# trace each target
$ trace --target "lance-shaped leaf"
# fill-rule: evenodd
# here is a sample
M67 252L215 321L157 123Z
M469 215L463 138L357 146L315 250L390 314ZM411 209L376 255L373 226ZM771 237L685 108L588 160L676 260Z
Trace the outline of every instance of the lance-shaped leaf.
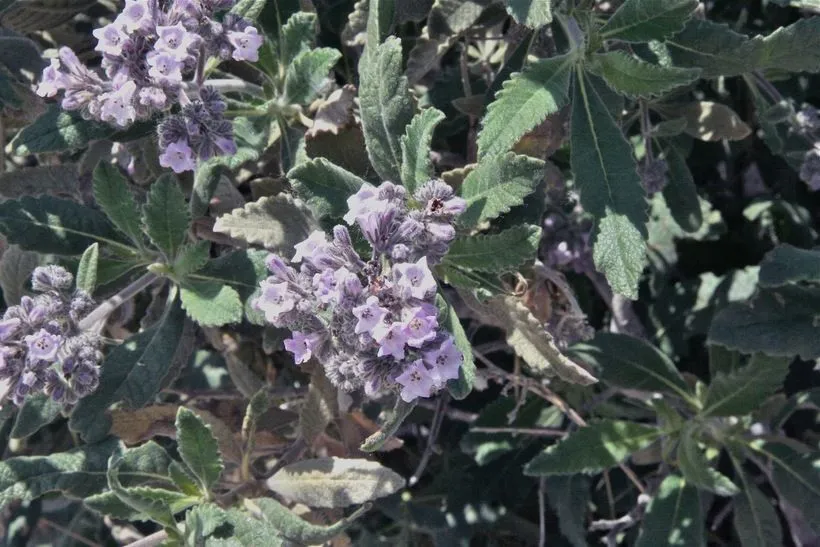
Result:
M79 194L79 176L77 166L73 163L63 165L42 165L35 167L22 169L0 174L0 196L11 199L19 198L25 195L35 196L45 194L70 196Z
M119 479L119 465L117 456L112 456L107 474L108 486L114 494L121 502L139 513L139 520L149 519L166 527L174 527L176 523L173 515L197 503L200 498L191 496L178 492L159 488L145 487L124 488Z
M143 237L139 210L132 194L128 188L126 179L115 165L101 161L93 172L93 191L95 200L115 226L137 243L142 243Z
M507 12L512 15L516 22L531 28L538 28L548 24L552 21L551 0L505 0Z
M402 53L400 39L391 36L386 42L377 46L371 42L360 62L360 78L359 97L362 123L368 154L375 170L383 180L401 181L401 139L407 125L411 122L414 112L414 103L409 91L407 80L402 71Z
M586 515L588 508L590 496L590 479L583 475L573 475L563 476L558 475L546 477L546 490L548 502L558 518L558 522L561 533L574 547L588 547L586 523Z
M760 265L759 282L760 287L776 287L803 282L820 282L820 251L800 249L788 244L780 244L766 255Z
M757 69L770 69L794 72L808 72L815 73L820 72L820 18L812 17L800 20L788 26L783 26L766 36L758 36L752 39L741 49L740 53L753 59Z
M395 472L379 463L363 459L318 458L303 460L286 466L266 481L269 488L294 503L302 503L311 507L345 507L356 504L360 504L393 494L405 486L405 480Z
M243 316L243 304L237 291L228 285L205 281L188 281L180 288L180 298L183 309L187 312L188 316L202 326L219 326L231 323L237 323L241 321Z
M416 405L416 401L406 402L398 396L395 405L392 411L381 425L380 429L365 440L362 444L360 448L363 452L373 452L381 449L390 438L393 437L406 418L411 414Z
M612 51L597 54L593 57L591 67L595 73L602 77L613 90L631 97L638 97L649 98L662 94L680 86L687 85L697 80L701 71L696 68L681 68L657 65L643 61L622 51Z
M178 449L183 461L199 480L203 488L203 492L207 492L218 480L224 468L217 441L208 425L194 412L184 407L180 407L177 414L176 423L176 429Z
M460 194L467 202L467 208L459 218L459 223L466 227L473 227L486 220L491 220L508 211L513 207L522 204L525 197L531 194L540 182L544 173L544 162L527 156L506 153L502 155L490 156L484 159L468 174L460 188Z
M511 78L503 83L503 86L487 109L477 141L480 157L490 156L506 152L526 133L544 121L548 115L556 112L569 103L569 86L571 70L575 57L570 54L539 60L528 65L522 72L513 74Z
M109 137L117 132L116 128L106 123L96 122L83 119L78 111L67 112L61 109L59 105L50 105L48 110L30 125L18 133L11 144L15 154L22 156L33 154L69 150L82 147L95 140Z
M324 158L316 158L296 166L288 172L288 177L297 193L306 200L308 206L317 218L321 219L325 217L341 218L347 211L347 199L358 191L365 181L356 175L336 165Z
M600 30L601 37L605 39L615 39L631 42L647 42L653 40L661 40L681 30L683 25L687 21L698 4L696 0L626 0Z
M670 210L673 218L680 228L689 233L697 232L701 228L703 221L703 214L694 179L683 155L678 149L670 145L666 150L664 156L668 166L667 176L668 180L662 191L664 199Z
M696 487L677 475L669 475L661 484L656 494L647 506L635 547L655 547L661 545L683 547L704 547L706 543L704 524L704 516L702 512L699 493Z
M433 133L436 127L445 117L442 112L434 108L428 108L415 115L407 127L406 134L401 137L402 162L401 169L401 180L407 191L411 194L427 181L431 179L433 174L433 166L430 156Z
M468 236L460 237L453 241L445 258L445 263L473 270L496 273L501 273L517 269L520 265L535 259L541 236L541 228L530 225L519 225L495 234Z
M75 278L76 282L76 287L90 294L93 294L97 281L97 275L99 259L99 244L95 243L88 247L81 257Z
M185 240L187 231L190 225L191 217L182 191L175 177L169 174L165 174L155 181L148 194L147 201L143 209L143 221L148 235L155 245L170 257L175 257L178 250Z
M735 461L735 469L742 483L743 489L734 499L733 520L735 531L743 547L766 547L783 544L782 530L777 513L769 500L746 474L740 466L739 462Z
M318 545L330 540L348 528L362 515L368 510L368 506L361 507L349 516L329 526L323 526L309 523L272 498L257 498L246 501L245 506L251 508L258 509L257 513L267 522L273 526L283 538L302 545Z
M269 250L290 256L295 245L308 237L317 227L315 221L303 202L288 195L281 194L275 196L262 198L219 218L214 226L214 231L226 234L249 243L262 245Z
M439 294L435 297L438 310L438 322L441 328L453 335L454 344L462 352L463 360L459 373L459 378L455 380L449 380L447 386L449 392L457 400L463 399L471 392L475 382L476 370L472 352L472 346L462 326L458 315L454 309L444 297Z
M10 245L2 254L0 258L0 286L5 304L9 306L19 304L22 297L28 290L30 278L34 269L41 264L42 256L36 252L23 250L16 245Z
M721 496L733 496L739 492L738 487L729 479L711 467L708 461L698 445L697 439L698 429L690 426L686 428L680 437L677 453L679 468L686 480L693 485L703 490L707 490Z
M571 167L584 209L600 221L599 233L594 250L595 264L606 276L615 291L633 298L637 297L637 282L646 260L643 240L646 236L647 204L630 145L624 137L619 126L611 116L603 99L586 75L579 71L574 83L571 129Z
M50 397L44 394L39 394L29 397L23 405L18 411L11 431L9 435L12 438L25 438L35 433L42 427L50 423L59 416L62 406L60 403L56 402Z
M714 317L709 330L709 342L719 344L748 354L758 352L787 357L797 355L808 360L820 357L820 339L816 335L815 319L820 308L820 289L792 285L773 289L763 289L749 302L729 304Z
M0 507L4 507L14 499L31 500L53 491L61 491L64 495L74 498L82 498L103 490L106 486L105 475L108 460L111 455L122 450L121 443L112 438L100 443L85 445L75 450L43 456L27 456L10 458L0 463Z
M209 262L211 242L204 240L192 244L184 245L180 250L172 266L173 273L180 278L182 278L203 268Z
M752 447L771 461L772 473L771 477L779 495L795 507L801 510L815 532L820 531L820 478L820 457L816 451L802 453L787 445L770 442L763 444L756 444Z
M707 20L691 19L682 31L667 40L666 45L673 64L682 67L696 67L702 69L702 78L715 78L719 76L735 76L756 69L753 57L740 50L749 40L746 36L735 32L726 25L715 23Z
M729 373L719 373L711 380L703 405L702 416L727 416L748 414L759 408L760 403L782 386L789 369L790 359L781 357L774 357L763 354L754 354L746 366L737 369Z
M317 97L327 77L329 72L341 56L340 52L331 48L319 48L300 53L291 64L287 65L284 99L287 104L309 104Z
M614 466L622 462L633 453L648 446L662 435L662 431L654 427L627 421L602 420L581 428L538 455L525 466L524 473L532 476L562 475L578 473L593 474Z
M387 39L393 26L395 18L396 6L395 0L370 0L367 9L367 21L366 25L367 41L367 45L374 47ZM368 54L367 48L364 54ZM370 52L374 51L371 48Z
M91 441L100 439L108 433L112 421L105 411L115 402L125 401L133 407L140 407L148 404L166 383L169 375L174 375L177 368L187 361L192 347L192 328L178 302L172 301L159 324L129 338L109 352L103 362L99 388L92 394L80 400L71 415L69 424L71 429L82 434L85 439Z
M114 228L105 216L95 210L71 201L56 198L49 196L25 197L19 200L10 200L0 203L0 230L10 243L18 244L22 249L64 255L79 255L95 241L131 252L131 248L123 244L124 239Z
M598 332L593 340L573 345L568 353L580 360L596 367L602 381L621 388L648 391L656 391L674 394L686 400L693 399L688 387L672 361L657 348L642 340L622 334Z

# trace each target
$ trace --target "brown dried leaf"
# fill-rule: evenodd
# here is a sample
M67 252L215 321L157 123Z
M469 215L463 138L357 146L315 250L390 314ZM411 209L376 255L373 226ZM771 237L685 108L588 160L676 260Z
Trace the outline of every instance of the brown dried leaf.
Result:
M725 140L741 140L750 135L752 129L730 108L722 104L708 101L698 101L688 105L681 110L681 114L686 118L687 124L685 131L694 137L707 142Z

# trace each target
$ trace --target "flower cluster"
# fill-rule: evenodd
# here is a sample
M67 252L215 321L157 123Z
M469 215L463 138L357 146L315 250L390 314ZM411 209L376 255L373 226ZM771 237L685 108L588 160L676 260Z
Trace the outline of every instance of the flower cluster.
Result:
M638 172L641 178L641 181L648 195L652 195L662 190L667 183L667 179L668 165L666 161L658 159L648 159L639 165Z
M34 297L24 296L19 305L8 307L0 323L0 378L9 381L9 397L18 407L32 394L44 392L63 405L69 407L96 389L99 383L99 362L102 357L100 350L101 340L97 335L81 331L79 325L80 319L89 313L95 304L90 296L82 290L71 290L73 279L71 274L59 266L37 267L32 276L32 289L38 294Z
M557 270L570 270L581 274L594 271L592 255L591 235L592 223L585 215L580 205L576 206L568 215L558 209L546 214L543 224L544 228L540 256L547 267Z
M64 91L61 105L64 110L80 110L85 117L110 123L120 127L127 127L137 120L144 120L177 104L207 110L212 93L202 96L200 101L192 101L186 94L186 89L197 88L203 82L205 61L214 56L225 59L256 61L263 38L248 22L232 14L216 16L231 7L232 0L177 0L161 4L156 0L127 0L124 9L113 22L92 32L97 40L96 50L102 54L104 77L84 66L70 48L59 48L58 56L44 70L36 93L45 97L53 97ZM193 86L185 78L193 74Z
M298 271L274 254L266 261L272 275L263 282L255 305L273 325L290 329L293 337L285 341L285 348L293 354L297 363L303 363L315 356L322 363L331 382L348 392L362 387L367 395L396 387L405 401L433 395L449 380L458 378L463 356L451 336L439 328L435 303L437 285L429 266L443 257L455 235L454 220L465 208L464 200L453 195L452 189L443 181L433 180L423 185L410 200L402 187L386 182L377 187L367 184L348 200L349 212L344 218L347 223L358 225L373 250L369 260L364 261L355 250L347 226L337 225L330 240L323 231L317 231L296 246L292 262L300 265Z

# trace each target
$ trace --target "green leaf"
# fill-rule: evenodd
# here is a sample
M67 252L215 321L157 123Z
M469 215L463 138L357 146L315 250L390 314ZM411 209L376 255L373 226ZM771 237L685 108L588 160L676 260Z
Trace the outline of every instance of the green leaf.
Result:
M402 158L401 139L414 114L414 103L408 88L408 82L402 71L402 53L400 39L391 36L386 42L375 47L372 41L368 46L359 64L360 76L359 98L363 130L369 157L376 171L383 180L396 181L401 180L401 164Z
M230 172L224 161L225 156L217 156L199 164L194 175L194 182L189 205L190 211L193 218L199 217L205 215L207 211L211 200L221 180Z
M697 80L700 74L700 69L694 68L679 68L670 66L666 67L645 62L622 51L612 51L593 55L591 67L596 74L602 77L613 90L634 98L649 98L663 94L681 86L687 85Z
M586 515L590 498L590 483L589 478L582 475L570 475L566 476L551 476L546 478L546 488L547 498L552 509L556 514L561 533L574 547L588 547L586 523Z
M38 394L29 397L23 405L18 411L11 431L8 437L18 439L27 437L35 433L44 426L49 424L58 417L62 408L62 404L55 402L50 396L43 394Z
M230 323L236 323L241 322L243 315L243 304L237 291L228 285L204 281L185 282L180 291L181 303L188 316L202 326L220 326Z
M754 61L757 69L771 69L780 71L820 73L820 18L812 17L802 19L788 26L781 26L767 36L758 36L749 41L741 50L741 55L751 57Z
M8 306L17 305L29 287L29 280L34 269L41 264L41 255L35 252L21 250L17 245L10 245L2 254L0 258L0 286L4 303Z
M48 194L58 196L79 195L79 174L76 164L67 164L63 165L45 165L17 170L0 174L0 195L6 198L15 199L27 195L37 195Z
M624 137L619 126L610 115L605 103L588 77L579 72L575 80L571 124L571 167L584 209L600 221L599 232L594 249L595 266L604 273L615 291L633 298L637 297L637 282L645 264L645 251L643 240L646 236L647 207L644 190L637 172L631 147Z
M752 481L745 474L737 461L735 464L735 469L743 484L743 488L739 495L733 500L733 522L736 533L743 547L766 547L783 544L782 530L778 516L770 501Z
M557 112L569 103L569 86L571 70L575 57L568 54L561 56L539 60L529 64L521 73L514 73L510 79L506 80L492 103L488 106L477 141L480 158L505 153L526 133L544 121L546 117Z
M401 139L400 143L402 152L401 179L403 184L411 195L422 185L433 177L433 167L430 156L433 133L436 127L445 117L442 112L434 108L427 108L414 116Z
M416 405L415 401L409 403L397 396L395 405L392 411L387 418L381 425L380 429L365 440L359 448L364 452L374 452L382 448L387 441L394 435L405 420L409 416Z
M447 386L448 390L455 399L460 400L466 398L472 390L476 375L476 368L472 351L472 346L462 326L458 315L454 309L444 297L439 294L435 297L438 310L438 323L441 328L452 334L455 346L460 350L463 356L463 360L457 380L449 380Z
M219 218L213 228L215 232L223 233L252 244L262 245L269 250L289 256L292 252L294 245L306 239L318 226L303 202L283 193L275 196L262 198L255 202L251 202Z
M181 493L163 489L147 487L124 488L121 484L118 477L119 467L117 457L113 455L109 462L109 467L107 475L108 483L110 489L120 501L136 511L140 514L139 520L150 519L166 527L174 528L176 524L173 514L199 502L198 498L189 497Z
M278 530L265 521L252 517L245 512L230 508L227 512L227 523L233 527L232 534L228 539L222 540L211 538L205 545L217 547L254 547L262 545L272 547L283 547L284 542L278 534Z
M49 196L35 197L24 197L19 200L10 200L0 203L0 230L10 243L14 243L26 250L64 255L78 255L84 252L87 247L96 242L118 247L130 252L132 249L122 243L122 239L105 216L90 208L71 201L56 198Z
M541 236L541 228L530 225L520 225L495 234L464 236L453 241L445 258L445 263L469 269L488 272L499 273L516 270L520 265L535 259L538 249Z
M364 54L366 55L373 52L373 48L387 40L394 23L396 8L396 0L369 0L367 7L367 22L366 27L367 37L366 44L370 48L366 48Z
M353 458L317 458L304 460L286 466L266 481L268 488L292 502L305 504L310 507L338 508L363 503L393 494L405 486L405 480L395 472L377 462Z
M300 164L289 171L287 175L298 195L304 198L317 219L321 219L326 217L341 218L347 211L347 199L358 191L365 181L359 177L323 158L316 158Z
M758 409L761 402L782 386L789 369L790 360L782 357L773 357L762 354L756 354L751 357L749 364L729 373L718 373L712 380L706 393L701 414L705 416L727 416L748 414Z
M576 344L570 348L569 354L581 361L595 366L604 382L619 388L646 391L655 391L673 394L687 400L692 399L689 388L671 360L657 348L642 340L622 334L598 332L593 340Z
M458 35L473 26L488 6L495 2L492 0L435 0L429 15L427 30L432 39L446 39L453 35Z
M106 487L105 474L109 457L122 449L118 440L112 438L98 444L91 444L66 452L56 453L45 456L32 456L12 457L0 463L0 508L15 500L32 500L49 492L58 491L72 498L82 498L98 492Z
M803 282L820 282L820 251L801 249L788 244L780 244L766 255L760 265L759 282L760 287L773 288Z
M93 190L95 200L114 225L131 238L131 240L139 245L143 242L143 237L139 209L132 194L128 188L127 180L121 173L117 167L109 163L100 162L95 169L93 175Z
M11 143L15 155L21 156L49 152L56 152L80 148L95 140L109 137L118 132L116 128L107 124L84 120L78 111L65 112L57 104L50 106L48 110L35 121L18 133Z
M678 461L678 467L687 481L698 488L712 492L720 496L734 496L741 490L729 479L717 471L711 468L708 461L698 445L697 436L697 426L687 427L681 435L677 451Z
M147 201L143 209L143 221L148 235L157 247L167 254L169 258L176 257L179 247L184 243L191 221L190 213L185 200L185 196L180 187L174 175L164 174L154 182L148 194Z
M181 249L172 267L174 274L180 278L184 277L201 269L209 261L211 244L209 241L202 240L192 244L184 245Z
M605 274L610 285L614 291L634 300L638 298L638 286L642 272L647 263L644 240L640 230L626 216L617 214L607 214L601 221L598 228L598 233L593 250L593 258L597 269Z
M228 513L217 505L211 503L199 504L185 514L185 537L188 545L207 545L211 542L205 543L204 539L213 534L220 527L228 521Z
M765 455L771 461L772 471L772 480L780 496L802 511L816 534L820 528L820 470L820 459L817 452L800 453L793 448L784 444L770 443L759 445L754 445L753 448Z
M678 111L687 121L685 132L698 139L708 142L713 142L725 140L742 140L749 136L751 129L732 109L725 105L709 101L697 101L689 104Z
M213 485L217 482L224 468L217 441L208 425L194 412L184 407L180 407L177 414L176 426L178 449L183 461L199 480L203 488L203 493L208 492Z
M88 247L81 257L75 278L77 288L85 291L89 294L93 294L97 281L97 275L99 256L99 244L95 243Z
M160 324L132 336L107 354L101 366L100 386L94 393L80 400L71 415L69 424L72 431L81 433L87 441L99 440L108 433L112 421L105 411L115 402L124 401L134 408L138 408L153 400L154 396L167 384L169 376L175 376L179 367L186 362L192 349L193 335L191 325L186 321L184 311L171 295L171 301Z
M602 39L616 39L629 42L647 42L653 40L661 40L681 30L683 24L687 21L699 3L695 0L626 0L599 31Z
M230 13L240 17L250 22L255 22L263 10L266 0L240 0L231 8Z
M465 227L474 227L484 221L491 220L523 203L525 198L533 192L544 175L544 162L528 156L506 153L506 154L486 157L467 175L460 189L460 194L467 202L467 208L459 218L459 223Z
M246 501L246 506L251 504L258 507L262 518L270 524L284 538L300 545L316 545L325 543L341 533L352 525L356 519L367 511L367 506L360 508L349 516L330 526L322 526L309 523L272 498L258 498Z
M664 199L669 207L672 217L681 229L690 233L697 232L701 227L704 220L695 182L683 155L676 147L670 146L663 155L668 167L667 177L668 181L662 190Z
M751 301L740 303L730 303L715 315L709 330L709 343L719 344L744 353L762 352L771 355L788 357L798 355L804 359L810 360L820 357L820 339L816 335L816 325L817 311L820 307L820 289L790 285L774 289L761 289Z
M313 13L300 11L295 13L288 19L281 32L280 36L279 45L280 49L279 54L280 61L286 66L290 65L300 54L306 51L311 47L315 40L317 16Z
M695 487L677 475L669 475L661 484L657 493L650 502L647 507L636 543L636 547L676 546L681 547L705 547L706 543L704 526L705 518L702 512L699 493Z
M593 474L614 466L622 462L633 453L648 446L661 436L662 431L654 427L627 421L602 420L590 424L572 433L563 440L547 449L529 462L524 469L524 473L531 476L564 475L578 473Z
M756 69L753 58L740 50L749 40L746 36L735 32L726 25L699 19L691 19L682 31L667 40L666 46L674 66L702 68L702 78L715 78L719 76L735 76Z
M505 0L507 12L512 15L516 22L531 28L538 28L548 24L552 21L551 0Z
M260 250L237 250L210 261L201 270L189 275L190 279L214 282L231 285L237 290L244 301L259 287L259 283L269 275L265 262L268 253Z
M340 51L330 48L319 48L301 52L287 68L285 79L285 85L284 100L286 104L309 104L317 97L327 77L329 72L341 57Z

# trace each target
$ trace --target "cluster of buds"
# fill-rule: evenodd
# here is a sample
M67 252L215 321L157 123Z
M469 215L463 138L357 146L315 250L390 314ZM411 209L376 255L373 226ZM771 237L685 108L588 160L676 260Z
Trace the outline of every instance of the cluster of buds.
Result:
M592 255L591 235L592 223L584 214L579 203L569 214L556 210L546 214L543 224L544 228L540 256L544 264L551 269L565 271L573 271L580 274L594 271L594 265Z
M101 339L98 335L85 332L79 326L80 320L92 310L94 303L90 296L82 290L72 290L73 276L60 266L37 267L32 276L32 289L38 294L33 297L24 296L19 305L8 307L0 324L0 378L9 381L9 398L19 407L32 394L44 392L57 402L69 407L96 389L99 383L99 368Z
M639 165L638 170L641 180L643 186L649 196L661 191L666 186L667 182L668 165L666 161L658 159L651 159L647 158L644 162Z
M253 303L273 325L290 329L293 337L285 341L285 348L292 353L297 363L303 363L315 356L333 384L346 391L362 388L368 396L396 388L404 401L431 396L444 387L447 381L458 378L463 358L451 335L439 327L435 302L437 284L429 266L443 257L455 235L454 220L465 208L465 202L443 181L433 180L426 183L409 200L403 187L386 182L377 187L365 185L348 200L349 212L344 218L347 223L358 225L373 250L368 261L363 260L354 248L346 225L335 225L331 239L318 230L296 246L292 262L300 265L298 271L276 254L266 260L271 276L261 283L261 294Z
M812 191L820 190L820 140L814 147L805 154L799 173L800 179L806 183Z

